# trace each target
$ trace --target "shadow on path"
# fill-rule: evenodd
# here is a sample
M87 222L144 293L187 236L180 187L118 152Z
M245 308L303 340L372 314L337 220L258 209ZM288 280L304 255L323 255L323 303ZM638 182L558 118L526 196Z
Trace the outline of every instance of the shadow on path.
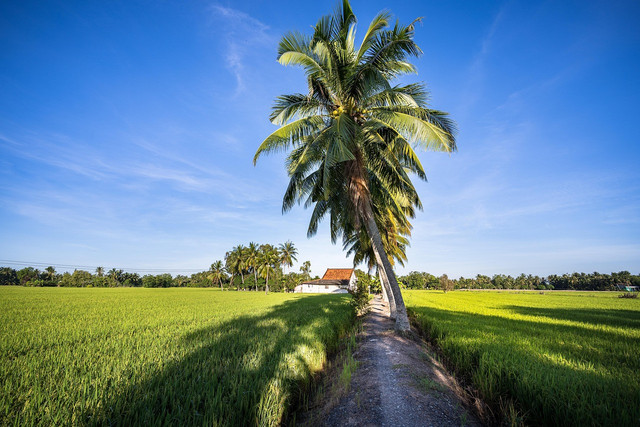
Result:
M358 349L353 356L360 364L352 378L350 391L333 407L318 408L309 416L310 424L337 426L421 426L432 425L441 426L480 425L476 418L466 410L463 402L456 394L457 384L419 341L401 337L394 333L394 321L388 318L388 306L377 297L370 303L370 311L366 316L363 323L363 331L359 337Z

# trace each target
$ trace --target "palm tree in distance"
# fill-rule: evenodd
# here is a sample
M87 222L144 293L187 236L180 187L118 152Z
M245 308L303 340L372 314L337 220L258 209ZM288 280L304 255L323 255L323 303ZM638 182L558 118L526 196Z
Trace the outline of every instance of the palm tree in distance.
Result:
M279 246L280 262L283 267L293 267L293 261L298 261L296 256L298 252L294 245L290 240Z
M230 274L230 282L229 287L231 288L234 283L235 274L236 270L235 268L236 260L235 261L236 256L235 247L232 250L225 253L225 267L226 271Z
M303 264L300 268L300 271L302 275L303 275L305 280L309 280L310 278L311 266L311 262L307 260Z
M376 212L393 205L393 200L405 199L404 210L407 206L421 208L420 201L407 172L412 172L422 179L427 179L413 146L451 153L456 149L454 134L455 126L446 113L428 108L427 103L428 93L423 84L392 85L391 81L402 75L417 72L407 58L420 55L421 51L414 41L414 24L389 26L390 13L381 11L371 23L358 47L355 40L355 18L348 0L344 0L333 16L323 16L315 26L311 37L293 31L283 36L278 49L278 61L284 65L296 65L304 68L308 84L308 94L283 95L277 98L270 118L279 128L264 140L254 156L254 164L263 153L289 150L286 165L290 180L283 202L283 211L288 211L296 203L304 202L305 207L314 207L308 234L316 234L318 221L329 213L335 223L366 231L377 264L389 284L397 307L396 330L408 331L409 324L403 299L376 221ZM345 229L331 227L331 236L334 242Z
M258 283L257 270L258 264L259 248L257 244L251 241L246 249L246 266L252 270L254 275L255 290L258 291Z
M268 294L269 290L269 275L273 276L273 273L275 273L275 267L279 262L280 258L278 249L274 248L272 245L267 244L261 245L260 250L258 273L264 278L266 282L265 287L265 294Z
M220 260L216 260L211 266L209 272L208 278L212 281L212 285L214 286L219 283L222 290L224 290L222 282L222 278L224 277L224 273L225 269L223 262Z
M98 277L103 277L104 273L104 267L100 266L98 266L95 271Z
M244 288L244 272L246 268L246 249L243 245L239 245L232 250L235 252L234 257L234 261L233 268L235 269L236 273L240 274L241 278L242 287ZM237 290L240 288L238 286Z

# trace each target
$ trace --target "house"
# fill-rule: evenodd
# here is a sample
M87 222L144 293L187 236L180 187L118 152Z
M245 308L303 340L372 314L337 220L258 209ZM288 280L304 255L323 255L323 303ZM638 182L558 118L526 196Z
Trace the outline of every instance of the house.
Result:
M328 268L322 278L323 279L304 282L294 288L294 293L346 293L350 290L354 290L357 281L354 269L336 269Z

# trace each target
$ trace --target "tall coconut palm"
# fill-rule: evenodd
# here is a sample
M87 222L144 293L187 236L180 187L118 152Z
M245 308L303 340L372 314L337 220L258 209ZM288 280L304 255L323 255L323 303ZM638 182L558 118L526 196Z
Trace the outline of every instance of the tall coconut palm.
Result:
M259 248L257 244L251 241L245 251L246 257L246 266L253 272L254 276L255 290L258 291L258 283L257 270L258 264Z
M222 282L222 278L224 277L225 268L223 263L220 259L211 264L208 276L209 279L212 280L212 285L220 284L221 289L224 290Z
M98 277L103 277L104 273L104 267L100 266L98 266L95 271Z
M233 287L236 270L237 271L235 267L236 263L236 258L237 254L234 249L225 253L225 267L226 271L230 274L230 282L229 287Z
M275 267L279 262L280 258L279 255L279 251L271 245L265 244L260 247L260 253L258 265L258 273L264 278L266 282L265 289L265 294L268 294L269 290L269 276L274 274L276 270Z
M412 172L422 179L427 179L413 146L448 152L455 150L454 125L446 113L428 108L427 103L428 94L423 84L392 85L392 81L399 76L417 71L407 59L422 53L414 41L414 23L404 26L397 23L390 28L390 14L382 11L372 20L359 46L355 40L355 17L348 1L344 0L333 16L323 16L315 26L312 37L294 31L283 36L278 49L278 61L282 64L304 67L308 84L308 93L279 96L276 100L271 117L272 122L281 127L263 141L254 157L254 164L263 153L289 149L286 165L290 180L283 202L283 211L287 211L298 201L314 207L308 235L316 233L318 221L328 213L337 224L350 224L357 230L363 228L370 240L374 256L393 292L397 307L396 330L407 331L409 326L403 299L376 221L375 210L387 207L378 204L405 197L411 207L422 207L407 172ZM343 231L332 229L332 240ZM374 192L385 196L372 198Z
M283 267L293 267L293 261L298 261L296 256L298 252L294 245L290 240L279 246L280 262Z
M233 249L234 254L233 261L234 259L233 267L236 273L240 274L241 278L242 287L244 288L244 273L246 269L246 249L243 245L239 245Z

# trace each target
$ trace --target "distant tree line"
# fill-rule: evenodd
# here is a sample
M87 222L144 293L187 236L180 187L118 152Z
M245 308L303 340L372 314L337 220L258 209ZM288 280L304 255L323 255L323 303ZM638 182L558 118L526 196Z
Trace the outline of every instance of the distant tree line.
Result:
M521 274L517 277L501 274L497 274L491 277L479 274L473 278L460 277L459 279L449 279L446 274L438 277L426 272L411 271L408 275L398 277L402 287L409 289L442 289L446 291L456 289L493 289L538 290L583 290L606 291L617 290L617 285L630 286L628 285L640 286L640 275L633 275L627 271L621 271L616 273L606 274L596 272L592 273L577 273L558 275L551 275L544 277Z
M296 259L297 251L290 241L276 247L270 244L260 245L251 242L248 246L238 245L225 254L225 259L213 263L209 270L189 275L152 274L142 275L113 268L107 271L99 266L93 273L83 270L76 270L72 272L57 273L54 267L50 266L41 271L31 266L17 270L10 267L0 267L0 285L30 286L37 287L48 286L71 287L143 287L152 288L175 287L219 287L225 289L285 292L292 291L299 284L312 278L310 274L311 261L305 261L298 272L286 272ZM634 275L627 271L608 274L598 273L575 273L542 277L522 274L516 277L500 274L489 276L479 274L473 278L450 279L447 275L438 276L425 272L413 271L399 278L401 286L406 289L441 289L447 291L455 289L503 289L526 290L589 290L604 291L617 290L617 286L640 286L640 275ZM361 270L355 270L359 285L374 293L382 292L378 277L369 275Z
M297 250L292 242L287 242L276 247L269 244L259 245L251 242L247 247L239 245L226 253L224 261L215 261L208 270L189 275L153 274L142 275L113 268L107 271L102 267L98 267L92 272L78 269L72 272L57 273L55 267L50 266L41 271L32 267L27 267L17 270L10 267L0 267L0 285L30 286L37 287L49 286L68 287L142 287L153 288L176 287L211 287L232 288L237 290L282 291L290 291L303 281L311 279L310 273L311 265L309 261L305 261L300 268L300 273L285 271L293 266L293 262L297 260Z

